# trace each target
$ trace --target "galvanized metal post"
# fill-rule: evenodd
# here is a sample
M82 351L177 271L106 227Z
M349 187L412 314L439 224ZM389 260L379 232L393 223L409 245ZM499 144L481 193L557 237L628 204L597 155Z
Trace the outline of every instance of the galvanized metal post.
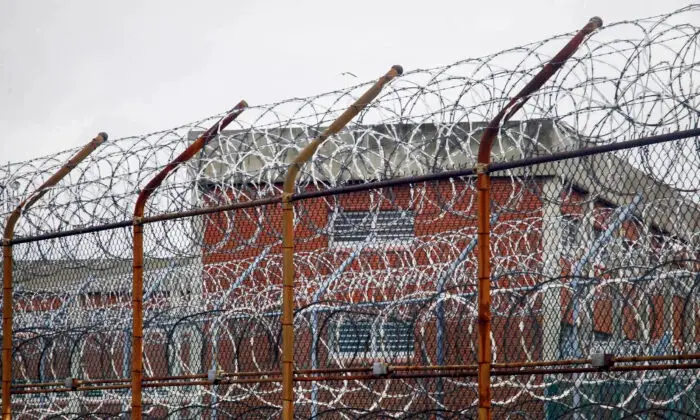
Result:
M602 26L602 20L595 16L584 26L550 62L546 64L520 92L513 98L509 102L489 124L482 135L480 143L476 168L477 176L478 245L478 322L478 347L477 351L478 373L478 416L480 420L490 420L492 415L491 410L491 403L490 382L492 358L491 349L490 276L491 272L490 261L490 178L488 169L493 142L499 131L501 124L509 120L527 101L532 93L536 92L573 54L583 41L586 36Z
M282 324L282 418L286 420L292 420L294 411L293 374L293 344L294 340L293 321L294 302L293 298L294 276L294 217L292 199L297 176L301 168L313 155L318 148L328 137L337 133L369 103L378 95L386 84L396 77L401 75L403 71L401 66L395 65L366 92L335 120L325 131L302 150L289 167L284 184L282 201L283 221L283 289Z
M3 264L4 269L3 278L3 337L2 360L2 419L7 420L11 419L11 397L12 363L13 304L12 296L13 290L13 271L12 240L14 236L14 228L23 211L27 210L90 154L101 144L107 140L108 136L103 131L80 150L53 175L16 207L8 219L4 232L3 243Z
M132 308L133 312L132 329L132 358L131 363L132 371L131 386L132 396L131 400L132 406L131 419L142 419L143 412L142 395L143 369L143 268L144 261L143 242L143 220L146 204L151 195L161 184L169 174L181 164L189 160L223 129L242 113L247 106L246 101L241 101L220 120L199 137L193 143L149 181L139 194L135 206L133 221L133 265Z

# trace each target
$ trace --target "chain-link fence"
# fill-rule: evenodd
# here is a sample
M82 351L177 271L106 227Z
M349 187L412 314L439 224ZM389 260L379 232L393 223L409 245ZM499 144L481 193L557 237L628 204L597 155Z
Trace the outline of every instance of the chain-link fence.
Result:
M492 172L492 403L497 417L519 413L526 418L604 415L608 418L628 418L631 414L697 417L699 385L698 211L697 197L661 182L643 167L669 164L674 153L695 145L687 140L674 141L575 158L535 164L520 160L505 163L516 168ZM310 187L295 195L295 390L297 416L324 418L397 415L455 418L476 416L477 290L475 179L468 168L464 175L442 174L322 190ZM144 413L150 417L277 417L280 410L282 239L280 202L260 206L260 199L239 202L247 207L219 212L216 205L240 196L254 196L258 185L242 185L234 190L209 183L199 191L210 205L204 215L145 223L144 304ZM27 418L55 415L111 417L129 412L132 338L131 230L123 227L35 241L31 238L16 240L13 354L13 409ZM697 185L698 171L683 172L682 183ZM595 353L613 358L598 366L590 359ZM70 252L72 259L55 257Z
M364 85L317 97L246 109L226 130L214 124L215 136L156 189L143 187L216 119L138 138L110 141L101 146L18 218L17 237L5 237L4 363L12 362L7 380L13 416L20 418L123 418L138 410L146 418L279 418L286 402L283 362L291 360L293 414L299 418L476 418L487 400L494 418L696 418L700 416L700 169L698 67L699 29L689 24L700 9L691 7L665 16L613 24L589 37L580 51L540 91L532 92L517 118L499 126L487 165L479 165L478 148L498 108L527 84L568 35L480 59L407 74L393 82L343 130L328 137L301 171L291 193L283 186L288 169L309 141L326 130L368 86ZM9 166L1 177L6 215L68 157L60 155ZM285 217L292 214L293 258L285 263ZM292 269L291 318L283 305L286 277ZM142 215L131 216L144 190L151 194ZM489 213L483 208L483 188L487 185ZM484 304L484 275L489 289ZM293 331L291 344L283 325Z

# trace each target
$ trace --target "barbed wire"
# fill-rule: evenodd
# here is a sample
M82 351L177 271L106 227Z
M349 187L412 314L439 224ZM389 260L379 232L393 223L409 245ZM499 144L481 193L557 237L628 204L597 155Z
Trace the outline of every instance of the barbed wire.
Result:
M699 126L700 95L698 91L697 26L691 25L700 10L696 4L663 16L611 24L594 34L555 78L530 98L519 117L522 122L502 131L495 158L506 159L561 149L585 147L593 143L610 143L651 133ZM309 184L319 187L336 186L355 178L380 179L418 172L432 172L472 164L480 130L506 100L524 85L569 35L565 34L477 59L467 59L446 66L410 71L390 85L339 137L320 150L301 178L300 189ZM151 212L176 211L201 205L206 201L192 193L198 183L212 179L224 185L246 181L268 190L290 160L321 128L330 124L367 87L366 83L338 91L248 108L234 124L234 128L187 166L176 172L154 197ZM202 131L221 116L215 116L161 132L109 141L101 147L22 219L18 234L27 235L130 218L137 191L192 140L191 132ZM12 209L7 199L23 197L67 160L74 149L10 165L0 170L0 184L4 187L5 215ZM684 172L683 164L697 166L698 160L692 157L667 168L646 168L648 173L658 173L661 181L677 183L678 174ZM551 124L557 138L545 139L538 135L541 124ZM697 155L696 145L666 152Z
M698 353L699 282L698 141L679 141L493 174L493 346L495 363L561 361L603 352L624 356L685 355ZM476 232L474 179L462 176L441 182L408 182L402 186L303 200L296 203L296 357L298 369L350 369L379 359L396 366L474 365L476 358ZM280 368L281 210L276 204L153 223L146 226L144 374L148 377L200 375L214 368L269 377ZM558 75L528 101L518 119L502 128L494 151L494 161L511 160L699 126L700 28L691 24L700 13L697 4L666 15L612 24L593 35ZM393 82L349 127L327 142L302 172L297 191L315 191L365 182L474 166L480 132L502 104L527 82L567 37L563 35L488 56L410 73ZM120 228L13 245L16 275L13 379L17 384L61 381L71 376L88 382L129 378L131 343L131 230ZM249 108L196 158L179 170L154 194L148 213L173 212L279 195L281 178L293 156L359 96L367 84L316 96ZM219 116L214 116L179 128L105 143L21 219L17 236L27 236L130 219L138 189ZM608 409L631 417L656 411L694 417L700 410L697 402L698 370L665 370L505 375L492 377L493 403L497 410L537 419ZM434 415L450 418L474 417L477 398L474 378L468 376L405 377L342 379L295 383L299 416L322 418L420 417ZM275 381L145 388L146 412L151 417L279 417L281 384ZM116 417L130 410L127 389L102 389L97 392L59 392L12 396L22 414L39 418ZM75 151L10 164L1 171L5 215Z

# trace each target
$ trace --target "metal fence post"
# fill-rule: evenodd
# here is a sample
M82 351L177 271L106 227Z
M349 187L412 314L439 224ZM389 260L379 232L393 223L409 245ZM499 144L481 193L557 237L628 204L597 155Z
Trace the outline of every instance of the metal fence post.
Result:
M199 137L193 143L149 181L139 194L135 206L133 222L133 270L132 301L133 306L132 357L131 363L132 367L131 389L132 393L132 410L131 415L132 419L141 419L143 410L142 399L143 364L143 266L144 262L143 239L143 221L145 206L152 193L158 188L168 175L180 165L191 158L222 130L241 114L247 106L246 101L241 101L221 119Z
M317 149L328 137L337 133L378 95L386 84L404 72L401 66L395 65L366 92L336 119L327 129L304 148L289 167L284 184L282 201L283 221L283 285L282 330L282 418L286 420L292 420L294 410L293 375L293 344L294 340L293 321L294 302L293 298L294 276L294 217L292 197L297 176L303 164L311 158Z
M14 235L14 228L23 211L27 210L90 154L101 144L106 141L109 136L102 131L71 158L53 175L16 207L9 217L5 227L3 241L3 259L4 263L3 284L3 337L2 360L2 419L7 420L11 419L11 398L12 364L13 302L12 296L13 290L13 271L12 242Z
M478 245L479 252L478 259L478 341L477 345L478 379L478 415L480 420L490 420L492 416L490 382L492 358L491 352L490 273L490 178L488 168L493 142L500 129L500 125L506 122L526 103L530 96L540 88L573 54L581 44L586 36L602 26L602 20L598 17L594 17L550 60L516 96L510 100L507 104L488 125L481 137L476 168L477 176Z

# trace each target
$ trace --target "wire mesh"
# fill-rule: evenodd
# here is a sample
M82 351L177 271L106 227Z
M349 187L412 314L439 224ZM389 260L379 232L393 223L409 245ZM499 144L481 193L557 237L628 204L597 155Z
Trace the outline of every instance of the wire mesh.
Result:
M329 140L301 171L298 194L330 190L326 196L295 200L295 414L300 418L468 418L476 416L476 190L471 175L416 183L408 178L393 187L346 192L343 187L474 166L479 134L503 102L524 85L565 39L564 35L485 57L408 73L388 86L378 99L343 131ZM695 418L700 416L698 358L700 338L698 294L698 144L697 138L492 173L492 399L495 417L550 418ZM20 219L17 235L27 241L14 244L13 411L25 418L113 418L130 414L132 233L128 226L34 241L31 236L130 220L138 189L219 116L146 136L109 141ZM266 204L144 224L144 416L152 418L277 418L281 413L281 204ZM594 34L568 65L530 99L517 119L502 127L493 151L494 161L515 160L699 126L698 51L697 5L667 15L613 24ZM285 169L294 156L368 87L362 85L335 92L248 109L199 155L174 173L149 201L148 216L280 196ZM5 216L72 152L9 165L0 172ZM592 354L610 355L600 368L592 367Z

